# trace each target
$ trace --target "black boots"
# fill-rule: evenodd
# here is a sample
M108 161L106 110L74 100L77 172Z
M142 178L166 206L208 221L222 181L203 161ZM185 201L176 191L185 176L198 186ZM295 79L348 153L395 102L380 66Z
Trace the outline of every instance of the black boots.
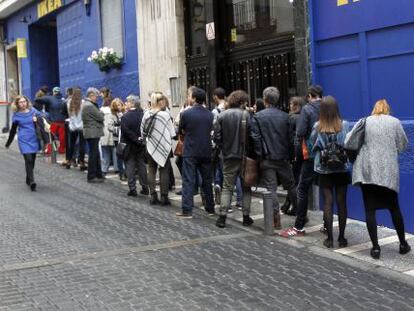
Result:
M168 198L168 194L166 195L161 195L161 204L162 206L166 206L171 205L171 203L169 199Z
M128 196L137 197L137 191L135 189L131 189L127 194Z
M399 251L399 253L403 255L408 253L409 251L410 253L411 248L409 244L406 241L405 244L400 244Z
M224 228L225 227L226 217L225 215L220 215L216 222L216 226L220 228Z
M160 202L158 198L158 196L156 192L152 193L151 192L150 205L155 205L160 203Z
M248 215L243 215L243 226L249 226L253 224L254 222L252 218Z
M141 195L149 195L149 190L148 186L142 186L142 190L140 192Z

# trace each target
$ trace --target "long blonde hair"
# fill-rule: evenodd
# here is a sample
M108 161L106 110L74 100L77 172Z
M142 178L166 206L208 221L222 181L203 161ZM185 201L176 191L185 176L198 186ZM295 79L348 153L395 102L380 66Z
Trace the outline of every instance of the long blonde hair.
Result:
M377 101L374 107L371 115L375 116L384 115L389 115L391 111L390 105L388 103L386 99L382 99Z

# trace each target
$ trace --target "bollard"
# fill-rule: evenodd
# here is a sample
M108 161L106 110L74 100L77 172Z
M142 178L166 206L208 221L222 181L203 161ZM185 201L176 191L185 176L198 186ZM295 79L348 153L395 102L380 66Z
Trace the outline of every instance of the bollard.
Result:
M263 202L264 222L264 234L267 235L273 235L274 233L274 213L273 206L272 193L268 191L267 191L263 193Z

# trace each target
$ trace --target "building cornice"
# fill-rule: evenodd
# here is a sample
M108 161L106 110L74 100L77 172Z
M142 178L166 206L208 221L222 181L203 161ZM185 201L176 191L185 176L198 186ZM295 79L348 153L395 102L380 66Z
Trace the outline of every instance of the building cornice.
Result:
M26 6L30 3L35 2L34 0L0 0L0 20L4 19L17 12L21 9Z

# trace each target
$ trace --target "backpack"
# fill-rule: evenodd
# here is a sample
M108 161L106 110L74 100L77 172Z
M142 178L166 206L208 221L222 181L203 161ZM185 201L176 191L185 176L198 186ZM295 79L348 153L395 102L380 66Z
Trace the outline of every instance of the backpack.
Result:
M341 170L346 170L346 164L348 160L346 153L343 147L337 141L337 134L327 134L328 142L324 149L321 152L321 166L326 169L334 171Z

